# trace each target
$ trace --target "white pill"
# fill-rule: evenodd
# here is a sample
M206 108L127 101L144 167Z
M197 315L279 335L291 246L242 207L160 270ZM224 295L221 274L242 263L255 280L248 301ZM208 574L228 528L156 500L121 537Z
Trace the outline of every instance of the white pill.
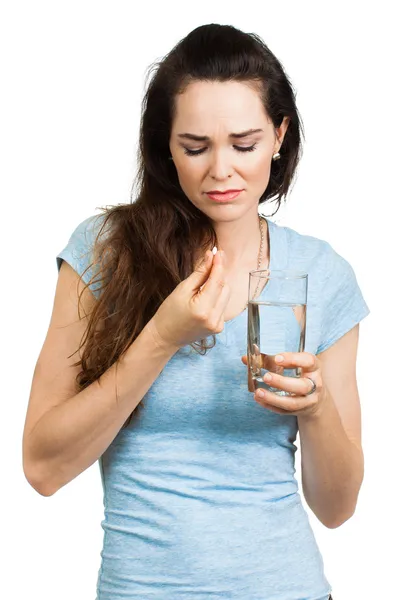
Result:
M212 251L213 255L216 255L217 251L217 247L215 246Z

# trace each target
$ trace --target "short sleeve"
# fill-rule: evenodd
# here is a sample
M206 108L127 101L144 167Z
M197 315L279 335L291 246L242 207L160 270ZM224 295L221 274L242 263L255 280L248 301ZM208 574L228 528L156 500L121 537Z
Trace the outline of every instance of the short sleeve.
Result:
M349 262L337 253L328 243L328 257L326 278L321 291L321 333L320 342L316 354L322 352L328 348L369 314L370 311L364 299L356 278L354 271Z
M56 257L57 268L60 269L63 259L81 276L84 282L88 285L93 277L95 277L100 268L99 266L92 267L90 266L93 262L93 252L94 246L97 236L100 231L104 215L100 214L88 218L81 222L72 233L67 244L61 252ZM100 289L103 284L98 277L98 281L93 281L90 286L90 289L96 298L100 295Z

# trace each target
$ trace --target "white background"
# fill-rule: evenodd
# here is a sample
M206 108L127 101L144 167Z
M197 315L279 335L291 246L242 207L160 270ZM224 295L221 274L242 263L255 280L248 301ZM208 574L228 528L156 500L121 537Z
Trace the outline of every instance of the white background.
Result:
M51 498L40 497L25 481L21 466L21 438L33 371L49 322L57 276L55 258L78 223L96 212L96 207L130 201L145 71L149 64L167 53L178 40L198 25L215 21L258 33L278 56L297 91L297 103L305 126L306 142L297 180L286 206L272 220L328 241L351 263L372 314L361 324L358 375L363 411L363 439L367 470L355 517L336 530L328 530L309 512L336 600L383 600L418 597L416 578L417 553L416 452L417 391L416 322L416 235L415 228L417 141L416 47L412 2L199 2L155 2L148 5L131 1L14 2L2 2L0 18L1 84L1 179L2 333L1 504L3 557L0 596L11 599L38 598L45 600L94 600L102 539L102 494L97 463Z

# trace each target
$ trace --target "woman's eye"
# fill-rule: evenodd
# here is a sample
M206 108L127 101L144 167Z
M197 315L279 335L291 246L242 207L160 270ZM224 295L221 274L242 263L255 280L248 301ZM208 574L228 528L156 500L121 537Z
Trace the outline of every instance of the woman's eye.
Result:
M190 156L194 156L202 154L206 149L207 148L204 148L196 150L191 150L187 148L184 148L185 154ZM253 146L244 147L238 146L234 146L234 149L240 152L249 152L255 150L256 146L256 144L251 145Z
M256 146L256 144L252 144L254 145L246 147L235 146L233 147L237 150L241 152L249 152L255 150Z
M185 148L184 147L185 154L191 156L195 156L201 154L203 151L204 153L205 148L197 150L192 150Z

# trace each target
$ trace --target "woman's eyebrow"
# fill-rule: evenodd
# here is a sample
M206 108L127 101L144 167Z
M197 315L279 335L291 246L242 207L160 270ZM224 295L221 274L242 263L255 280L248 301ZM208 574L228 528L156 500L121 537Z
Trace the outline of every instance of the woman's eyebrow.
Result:
M190 140L206 142L210 140L209 136L200 136L190 133L180 133L177 137L184 139L190 139ZM263 132L263 129L250 129L244 132L236 133L230 133L229 136L231 138L238 139L243 138L251 134Z

